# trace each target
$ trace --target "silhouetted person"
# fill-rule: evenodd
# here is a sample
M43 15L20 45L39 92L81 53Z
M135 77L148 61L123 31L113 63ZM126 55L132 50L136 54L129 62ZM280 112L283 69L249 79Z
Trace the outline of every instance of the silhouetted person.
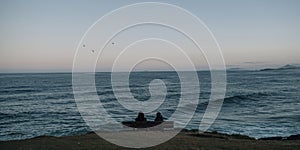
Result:
M157 112L155 120L155 122L162 122L163 121L163 117L160 112Z
M137 118L134 120L137 122L145 122L148 120L144 117L144 113L143 112L139 112Z

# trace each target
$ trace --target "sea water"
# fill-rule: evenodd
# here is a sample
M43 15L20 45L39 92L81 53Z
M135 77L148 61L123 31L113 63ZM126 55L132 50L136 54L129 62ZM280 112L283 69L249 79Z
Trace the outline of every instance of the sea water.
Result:
M214 123L209 129L209 131L215 131L223 133L248 135L248 136L257 138L275 136L287 136L295 134L300 134L300 69L289 69L287 70L266 70L262 71L252 70L227 70L227 85L225 99L219 115ZM72 73L18 73L16 74L0 74L0 141L24 139L40 136L62 136L83 134L92 131L85 122L77 109L73 94L72 83ZM142 101L146 101L150 99L149 84L153 79L160 79L165 83L167 91L164 102L157 109L152 112L144 114L148 120L153 120L157 111L161 112L166 119L172 115L176 109L181 97L181 89L180 80L176 72L157 72L131 72L129 82L130 93L137 100ZM95 80L97 92L99 99L107 113L115 120L119 122L134 120L138 112L129 110L122 106L118 101L114 94L114 90L122 92L125 87L119 86L112 90L111 79L111 73L105 72L100 72L95 74ZM192 119L185 128L188 129L198 129L202 117L207 105L211 92L211 80L209 71L199 71L198 74L200 84L199 99L199 103ZM183 119L187 116L176 116ZM103 123L110 123L103 119ZM185 72L182 74L189 74L189 72ZM90 91L86 91L87 96ZM128 93L124 93L125 98Z

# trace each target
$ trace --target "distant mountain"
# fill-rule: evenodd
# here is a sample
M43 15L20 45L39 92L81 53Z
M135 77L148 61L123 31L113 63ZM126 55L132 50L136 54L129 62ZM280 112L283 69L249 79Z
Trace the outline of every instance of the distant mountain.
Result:
M277 68L268 68L262 69L259 71L263 71L276 70L289 70L296 69L300 69L300 67L298 66L296 66L288 64L287 65Z
M288 64L278 69L296 69L300 68L300 67L299 67L292 65Z

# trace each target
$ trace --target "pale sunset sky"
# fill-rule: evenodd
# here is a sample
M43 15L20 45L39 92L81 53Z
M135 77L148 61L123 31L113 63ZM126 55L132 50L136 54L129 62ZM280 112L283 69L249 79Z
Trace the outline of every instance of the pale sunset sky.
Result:
M83 35L90 26L101 17L107 13L122 6L143 1L133 0L121 0L107 1L90 0L86 1L80 0L53 0L49 1L41 0L0 0L0 72L68 72L72 71L73 58L78 44ZM219 0L201 1L197 0L189 1L175 0L173 1L156 1L177 5L191 12L201 19L208 27L212 31L222 50L226 65L228 67L257 68L281 66L287 64L300 64L300 0ZM98 71L106 71L100 68Z

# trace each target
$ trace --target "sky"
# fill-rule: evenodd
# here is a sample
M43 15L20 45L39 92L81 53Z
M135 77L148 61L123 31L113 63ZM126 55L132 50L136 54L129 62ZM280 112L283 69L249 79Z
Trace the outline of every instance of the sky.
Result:
M91 25L101 17L109 12L122 6L143 1L132 0L96 1L70 0L54 0L50 1L30 0L25 1L19 0L0 0L0 72L68 72L72 71L73 59L78 45L83 35ZM300 0L233 0L189 1L174 0L170 1L156 1L177 5L193 13L203 21L213 33L221 48L224 58L227 67L260 68L274 66L281 66L287 64L300 64L300 15ZM107 71L107 67L105 66L99 66L97 71ZM153 27L147 31L155 31ZM165 31L162 33L167 33L170 31ZM159 64L154 66L159 68Z

